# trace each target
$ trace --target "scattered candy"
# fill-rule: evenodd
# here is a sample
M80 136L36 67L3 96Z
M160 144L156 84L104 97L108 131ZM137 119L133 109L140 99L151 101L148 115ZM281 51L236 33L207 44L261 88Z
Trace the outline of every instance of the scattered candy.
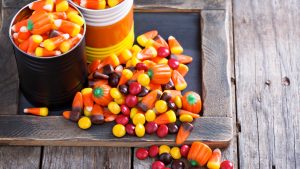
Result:
M161 138L162 138L166 137L168 133L168 129L167 125L163 124L161 126L160 124L157 130L157 136Z
M183 161L179 160L174 160L172 163L171 168L174 169L185 169L185 163Z
M42 108L25 108L24 111L25 114L30 114L40 116L48 116L48 108L44 107L40 107Z
M155 145L152 145L149 149L149 156L152 157L156 157L158 155L159 151L159 147Z
M140 160L144 160L148 157L148 153L149 154L147 149L143 148L138 148L140 149L137 149L136 153L136 157Z
M191 132L193 129L193 125L190 123L184 123L180 126L176 139L176 144L178 145L183 144L186 139L188 138L191 133Z
M158 129L158 125L156 123L152 122L148 122L145 126L147 135L148 134L152 134L155 133Z
M218 169L220 168L221 158L221 153L220 149L215 149L212 153L212 154L209 160L208 159L207 167L210 169Z
M152 163L152 167L150 168L155 169L164 169L165 167L164 163L160 161L156 161Z
M143 137L145 134L145 126L144 128L143 124L138 123L135 127L135 132L136 136L141 137Z
M171 155L168 153L163 153L159 155L159 160L165 164L165 165L169 165L172 161L173 160Z
M116 124L113 128L112 131L114 135L114 136L119 137L123 137L126 133L126 131L124 125L120 124Z
M170 147L167 145L161 145L159 148L159 155L161 155L163 153L169 153L170 151Z
M78 124L79 128L83 129L87 129L90 128L92 123L91 122L90 118L86 117L81 117L78 122Z
M220 165L220 169L233 169L234 167L233 168L233 163L231 161L227 160L223 161Z
M190 147L187 145L182 145L180 148L180 152L183 157L187 157L188 155L188 154Z
M176 147L172 147L174 148L171 148L170 153L174 160L175 159L180 159L181 157L180 148Z

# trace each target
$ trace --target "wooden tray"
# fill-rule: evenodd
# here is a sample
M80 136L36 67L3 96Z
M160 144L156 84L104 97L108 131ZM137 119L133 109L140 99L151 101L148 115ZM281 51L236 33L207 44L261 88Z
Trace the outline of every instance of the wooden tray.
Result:
M135 31L136 35L152 29L157 29L162 36L166 38L170 35L175 36L182 44L185 50L185 54L193 56L194 61L190 66L190 71L186 79L189 85L187 90L193 90L201 93L202 98L204 102L203 117L194 122L195 127L187 142L188 143L198 140L202 141L213 147L223 147L227 146L232 137L231 98L228 67L229 63L228 39L226 33L227 29L225 11L221 10L185 11L181 12L169 10L150 11L146 10L141 11L137 10L135 14ZM59 116L62 110L50 113L54 116L41 117L22 115L23 108L31 105L19 91L19 110L18 115L0 115L0 144L11 145L46 145L69 146L114 146L131 147L148 146L154 144L165 144L174 145L175 135L170 135L165 138L161 139L153 135L147 135L143 138L139 138L131 136L126 136L122 138L116 138L112 135L111 130L113 123L109 123L102 125L94 125L90 130L82 130L78 128L76 124L66 120Z

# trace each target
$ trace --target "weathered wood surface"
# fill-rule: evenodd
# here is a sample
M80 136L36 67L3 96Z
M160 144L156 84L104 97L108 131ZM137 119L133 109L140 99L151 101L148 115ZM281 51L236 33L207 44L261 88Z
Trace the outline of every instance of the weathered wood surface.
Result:
M296 0L287 0L283 1L271 0L234 0L234 39L236 64L237 110L238 120L241 126L241 131L239 134L239 168L256 169L300 169L300 163L300 94L299 90L300 82L300 59L299 55L300 51L300 31L299 27L300 23L300 1Z

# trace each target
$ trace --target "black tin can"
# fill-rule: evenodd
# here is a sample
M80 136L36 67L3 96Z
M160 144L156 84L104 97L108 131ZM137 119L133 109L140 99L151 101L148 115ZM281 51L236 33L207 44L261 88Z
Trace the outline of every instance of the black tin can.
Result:
M78 44L69 51L67 53L52 57L38 57L32 56L22 51L13 41L11 27L17 22L30 15L32 12L27 5L20 10L14 17L10 25L9 36L13 44L18 71L21 91L27 99L35 106L46 106L53 109L58 109L71 103L73 98L77 91L80 91L84 86L87 81L87 66L85 52L85 40L84 40L86 28L84 23L84 30L82 34L83 36ZM74 5L68 4L78 11L81 16L83 16L79 10Z

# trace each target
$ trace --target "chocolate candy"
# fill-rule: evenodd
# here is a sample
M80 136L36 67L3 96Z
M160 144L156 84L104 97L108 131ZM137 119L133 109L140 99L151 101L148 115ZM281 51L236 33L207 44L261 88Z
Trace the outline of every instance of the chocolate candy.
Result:
M114 69L112 65L108 64L104 66L103 69L103 74L109 75L114 72Z
M168 126L168 130L170 134L176 134L178 131L178 127L175 123L171 123L166 126Z
M121 93L125 95L127 95L129 93L128 86L124 84L122 86L121 84L118 88L120 92Z
M116 73L114 72L110 74L109 77L108 82L111 87L117 87L119 80L120 76Z
M149 92L149 89L143 86L142 85L140 93L136 96L141 97L142 97L146 96Z
M159 160L165 164L165 165L169 165L172 161L173 160L171 155L168 153L163 153L159 156Z
M185 167L185 165L183 161L181 160L174 160L172 163L171 168L174 169L184 169Z

